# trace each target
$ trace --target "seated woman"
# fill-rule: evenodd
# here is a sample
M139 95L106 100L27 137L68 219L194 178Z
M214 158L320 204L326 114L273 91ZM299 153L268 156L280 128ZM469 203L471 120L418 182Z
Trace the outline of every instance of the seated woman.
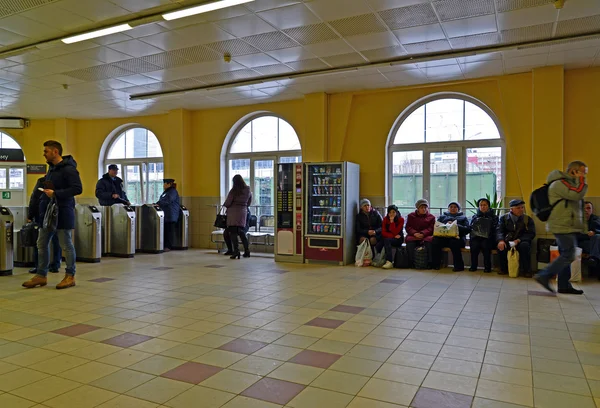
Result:
M371 246L374 247L381 238L382 218L379 212L371 207L371 202L367 199L362 199L360 202L361 211L356 215L356 232L358 244L362 243L364 240L369 239Z
M490 207L490 201L486 198L480 198L477 202L478 208L477 212L471 219L470 249L471 259L471 266L468 271L476 271L478 267L478 263L479 253L482 252L484 261L484 273L490 273L492 269L491 256L491 252L496 246L496 231L498 224L498 217Z
M403 236L404 220L395 205L390 205L387 209L387 215L383 220L382 231L381 229L382 240L378 241L377 248L378 252L385 248L385 254L386 262L383 266L384 269L389 269L393 267L393 247L400 248L403 242Z
M453 271L457 272L464 271L464 264L462 256L461 249L465 247L466 243L466 236L470 231L469 222L467 218L461 211L460 203L452 202L448 205L448 210L438 218L438 222L445 224L450 224L456 221L458 228L458 237L446 237L434 236L432 243L432 268L438 270L440 267L443 248L450 248L453 256L454 266Z
M423 245L427 247L429 260L431 263L431 250L430 245L433 238L433 233L435 221L435 217L429 213L429 206L428 201L424 199L420 199L415 203L416 211L407 215L406 230L407 234L406 239L407 253L409 261L410 267L414 267L414 256L416 247Z

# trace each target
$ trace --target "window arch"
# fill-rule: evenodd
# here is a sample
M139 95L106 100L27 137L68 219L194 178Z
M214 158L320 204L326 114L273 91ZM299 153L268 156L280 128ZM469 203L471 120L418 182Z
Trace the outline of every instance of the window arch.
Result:
M423 197L429 200L432 209L445 209L450 201L458 200L466 208L473 207L469 204L488 193L492 198L496 194L499 200L502 196L504 181L504 145L499 127L491 110L475 99L465 95L451 94L444 94L431 96L414 104L405 111L396 122L392 130L388 147L388 189L390 200L405 212L413 211L416 200Z
M262 215L273 215L273 211L275 192L274 178L275 168L278 163L293 163L302 161L301 145L297 134L291 125L283 119L268 113L253 116L241 124L228 145L226 156L226 175L227 191L231 188L231 179L236 174L240 174L252 190L254 211L258 217Z
M0 131L0 190L2 190L2 204L5 206L24 206L28 197L26 189L26 173L25 156L21 147L17 141L9 135Z
M162 148L155 134L151 131L142 127L130 127L114 135L105 150L102 168L102 174L106 172L110 164L118 164L120 172L119 176L123 179L125 190L132 204L136 205L157 202L163 190L164 164Z

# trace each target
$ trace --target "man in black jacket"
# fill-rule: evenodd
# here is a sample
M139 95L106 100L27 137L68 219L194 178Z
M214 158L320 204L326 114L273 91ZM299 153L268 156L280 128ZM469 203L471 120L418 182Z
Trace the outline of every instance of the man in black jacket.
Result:
M127 197L126 193L123 189L123 180L117 176L119 170L117 164L111 164L108 168L108 172L102 176L102 178L97 182L95 194L98 199L101 206L111 206L118 203L122 204L131 205Z
M39 189L43 187L45 177L41 177L37 181L30 198L28 209L28 222L34 222L41 227L43 219L40 215L39 208L41 196L44 194ZM59 273L62 257L62 253L57 234L52 237L52 247L53 251L49 268L49 272L55 273ZM33 257L34 267L28 271L33 274L37 273L38 259L38 251L37 246L34 249L34 255Z
M24 282L22 286L28 288L46 286L49 260L49 243L54 235L58 235L61 247L66 256L67 267L65 277L55 288L62 289L75 286L76 254L72 239L72 231L75 226L75 196L82 193L82 185L75 160L70 156L62 156L62 146L59 142L51 140L44 143L44 156L50 166L44 182L43 193L40 200L39 213L42 219L52 199L58 208L58 220L56 229L52 226L40 229L37 245L39 253L39 257L37 274L28 281Z
M582 248L582 252L589 255L588 262L588 266L597 271L600 266L600 218L593 213L594 209L592 203L588 201L584 201L584 207L585 219L587 227L587 232L578 234L577 237L577 245Z
M520 199L514 199L509 202L510 212L499 218L497 233L497 245L501 266L501 271L497 274L504 275L508 274L508 252L513 246L516 247L519 253L520 273L527 277L532 277L531 266L531 248L532 242L536 235L535 224L532 218L524 214L525 206L525 202Z

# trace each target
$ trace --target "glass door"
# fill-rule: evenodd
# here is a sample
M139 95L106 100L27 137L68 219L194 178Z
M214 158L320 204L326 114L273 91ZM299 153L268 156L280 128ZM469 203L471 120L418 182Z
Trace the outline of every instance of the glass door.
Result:
M144 203L143 196L144 198L142 179L141 164L130 164L122 166L123 168L122 173L124 181L124 188L127 195L132 205L140 205Z
M260 224L262 219L261 227L274 227L274 207L276 194L275 193L274 177L275 167L275 158L270 159L252 159L252 166L253 170L252 177L253 205L257 205L255 212Z
M337 165L312 165L308 165L307 184L307 233L311 235L340 236L342 233L342 212L343 204L342 200L343 188L343 176L341 166Z

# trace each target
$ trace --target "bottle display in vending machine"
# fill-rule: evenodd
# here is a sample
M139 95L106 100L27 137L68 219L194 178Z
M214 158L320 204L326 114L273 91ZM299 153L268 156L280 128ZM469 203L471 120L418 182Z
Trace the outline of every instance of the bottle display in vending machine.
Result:
M341 169L332 166L314 165L307 165L308 174L307 179L312 182L312 188L307 189L308 195L308 215L307 220L308 224L308 233L317 235L330 236L337 236L341 235L342 229L342 179L343 175Z

